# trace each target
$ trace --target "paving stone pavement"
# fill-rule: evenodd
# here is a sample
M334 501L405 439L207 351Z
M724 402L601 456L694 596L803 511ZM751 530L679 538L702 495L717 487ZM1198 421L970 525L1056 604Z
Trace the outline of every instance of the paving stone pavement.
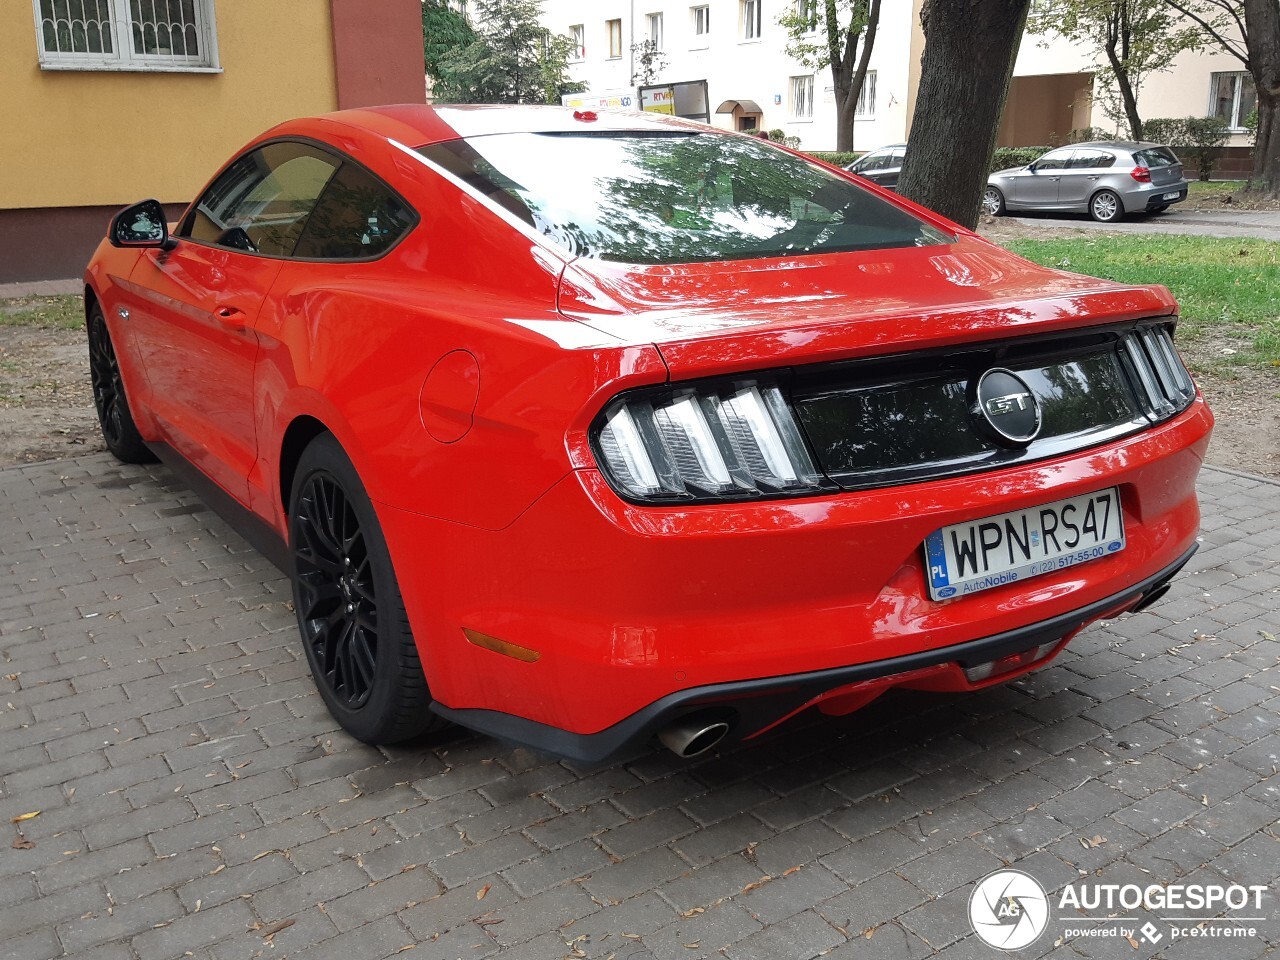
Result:
M762 742L689 763L647 747L615 765L590 771L464 733L389 749L368 748L339 732L314 693L289 610L287 582L161 467L123 467L102 455L0 470L0 830L0 958L180 958L562 958L775 960L1000 956L973 935L966 908L975 881L1008 863L1032 875L1052 893L1073 882L1267 884L1257 923L1206 920L1204 930L1256 925L1254 938L1135 942L1064 936L1068 927L1103 929L1102 912L1058 917L1023 957L1259 957L1280 945L1277 763L1280 752L1280 485L1215 469L1203 472L1204 544L1167 599L1150 611L1086 631L1054 665L1020 682L965 697L894 693L851 717L796 724Z

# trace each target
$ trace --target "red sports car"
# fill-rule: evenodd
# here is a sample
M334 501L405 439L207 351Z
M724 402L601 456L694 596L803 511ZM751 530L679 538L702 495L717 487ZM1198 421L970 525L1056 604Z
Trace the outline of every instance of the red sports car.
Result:
M1047 663L1083 625L1152 603L1194 550L1199 517L1194 486L1213 420L1172 344L1178 306L1164 288L1113 283L1038 267L923 209L789 150L671 118L550 108L392 106L287 122L256 138L220 170L171 231L154 200L121 210L84 276L94 392L108 448L126 462L164 456L291 574L300 633L320 692L340 724L365 742L401 741L443 720L582 761L599 761L654 735L684 757L759 734L806 708L846 714L892 686L955 691L995 684Z

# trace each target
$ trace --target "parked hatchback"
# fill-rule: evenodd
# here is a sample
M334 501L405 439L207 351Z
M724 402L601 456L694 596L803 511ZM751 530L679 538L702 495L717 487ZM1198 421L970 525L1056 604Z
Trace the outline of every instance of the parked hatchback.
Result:
M1010 211L1082 212L1101 222L1115 222L1128 213L1158 213L1187 198L1188 188L1180 161L1168 146L1134 141L1084 142L1052 150L1028 165L1003 170L990 175L982 204L986 213L998 216Z

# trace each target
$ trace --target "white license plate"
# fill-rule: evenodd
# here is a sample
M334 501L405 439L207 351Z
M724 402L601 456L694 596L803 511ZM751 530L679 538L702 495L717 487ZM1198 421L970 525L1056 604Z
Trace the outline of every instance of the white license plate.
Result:
M1162 195L1161 199L1165 201L1171 201L1176 200L1180 198L1181 194L1180 192L1173 192L1169 193L1166 193Z
M1125 539L1118 487L1099 491L1021 510L945 527L929 535L924 542L931 599L940 600L971 594L1110 555L1124 549Z

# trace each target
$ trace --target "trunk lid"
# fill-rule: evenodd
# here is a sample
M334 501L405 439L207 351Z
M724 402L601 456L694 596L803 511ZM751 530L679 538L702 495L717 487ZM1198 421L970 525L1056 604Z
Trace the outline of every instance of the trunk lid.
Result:
M961 234L955 244L766 260L637 267L582 259L569 264L561 278L558 308L567 316L626 343L655 343L675 379L905 352L1176 313L1176 303L1165 287L1130 286L1041 267L971 234Z

